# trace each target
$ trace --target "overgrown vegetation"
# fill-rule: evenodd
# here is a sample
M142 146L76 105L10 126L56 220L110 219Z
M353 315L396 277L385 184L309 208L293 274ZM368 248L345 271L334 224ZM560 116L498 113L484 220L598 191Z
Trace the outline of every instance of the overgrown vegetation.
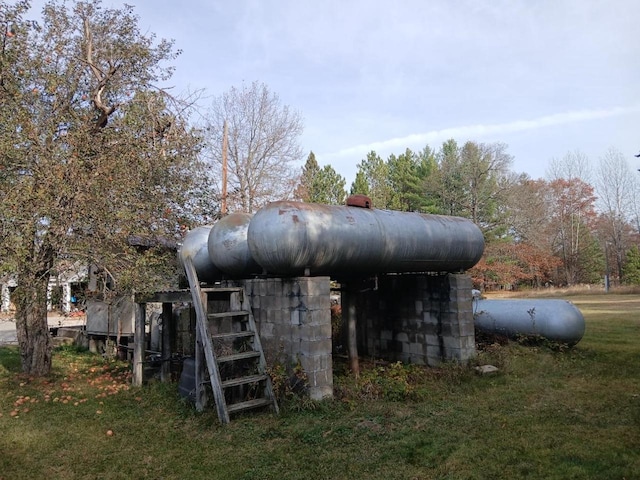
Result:
M209 196L198 181L204 165L198 159L202 139L187 120L191 102L171 96L161 87L171 76L176 55L172 40L158 40L140 27L131 4L119 9L103 8L99 0L68 2L49 1L43 9L41 20L29 19L29 1L8 2L0 0L0 229L0 273L10 273L18 285L11 297L16 306L16 327L24 373L46 375L51 367L51 350L47 329L47 289L52 276L81 272L89 264L105 286L91 295L124 294L170 287L176 275L171 248L180 237L180 227L202 219L196 205Z
M316 479L408 479L582 478L586 479L637 478L640 467L640 329L640 295L579 295L570 298L584 313L588 327L584 339L573 349L559 351L542 345L526 346L513 342L483 342L476 364L490 363L501 368L497 374L482 377L470 366L446 365L436 369L369 361L364 364L358 381L337 361L335 377L336 400L324 402L283 402L280 417L265 413L235 417L230 426L220 427L213 409L198 415L177 393L177 385L152 382L141 389L130 387L128 365L68 349L55 351L53 374L45 379L22 375L16 348L0 348L0 475L3 480L42 478L65 479L100 478L123 479L135 478Z

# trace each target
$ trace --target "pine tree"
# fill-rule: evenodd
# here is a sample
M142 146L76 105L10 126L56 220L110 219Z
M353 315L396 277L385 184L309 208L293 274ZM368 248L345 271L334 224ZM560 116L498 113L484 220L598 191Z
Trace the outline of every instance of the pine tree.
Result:
M637 245L633 245L626 253L626 261L623 267L623 275L622 279L624 284L631 285L640 285L640 250Z

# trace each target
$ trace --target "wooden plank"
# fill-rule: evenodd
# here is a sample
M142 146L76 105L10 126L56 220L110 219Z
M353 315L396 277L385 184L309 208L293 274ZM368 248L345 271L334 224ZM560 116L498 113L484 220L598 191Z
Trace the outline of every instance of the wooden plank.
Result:
M135 297L135 301L139 303L186 303L192 301L192 297L189 289L181 289L181 290L157 292L142 294L137 294Z
M218 362L221 363L236 361L245 359L256 358L260 356L260 351L247 351L218 357Z
M217 313L209 313L206 318L213 319L220 319L232 317L245 316L249 315L249 311L242 310L240 311L219 312Z
M225 296L230 293L238 293L242 291L242 287L203 287L202 286L201 291L205 293L221 294L225 294Z
M273 403L269 398L257 398L259 399L248 400L250 401L241 402L229 405L228 408L229 412L233 413L250 409L269 406Z
M236 386L243 385L260 382L265 380L269 377L265 374L260 374L256 375L253 375L242 377L235 378L223 381L221 386L224 388L228 388Z
M241 331L243 332L238 332L218 334L212 334L212 339L223 340L230 340L251 337L254 335L254 332L248 331Z
M141 386L143 382L143 366L145 346L145 325L146 303L135 303L135 317L134 340L132 383L135 386Z

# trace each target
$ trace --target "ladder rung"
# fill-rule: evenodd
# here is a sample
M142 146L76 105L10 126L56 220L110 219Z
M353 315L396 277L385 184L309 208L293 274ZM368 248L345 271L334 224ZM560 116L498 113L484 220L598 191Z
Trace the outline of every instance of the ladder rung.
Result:
M256 408L272 405L272 401L266 398L259 398L243 402L227 405L227 408L230 413Z
M213 339L230 340L243 338L252 337L256 334L252 331L243 331L241 332L237 332L217 334L212 334L211 337Z
M218 357L217 361L220 363L235 361L245 359L255 358L260 357L260 352L256 351L247 351L249 352L244 352Z
M265 374L259 374L253 375L243 377L239 377L223 381L221 387L226 388L254 383L266 380L268 376Z
M229 312L211 313L206 316L210 319L215 319L232 317L243 316L248 316L250 312L243 310L239 311L231 311Z

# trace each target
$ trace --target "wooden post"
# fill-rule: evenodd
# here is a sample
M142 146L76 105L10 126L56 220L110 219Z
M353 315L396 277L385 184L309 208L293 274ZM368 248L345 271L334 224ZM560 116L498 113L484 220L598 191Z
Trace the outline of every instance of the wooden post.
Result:
M133 367L132 384L135 386L141 386L143 382L143 365L146 339L145 336L145 327L146 303L136 303L135 310L134 346L133 359Z
M228 171L227 166L228 135L228 127L226 119L224 122L223 133L222 158L222 188L221 211L221 215L224 216L227 214L227 175Z
M346 309L343 309L343 314L346 314L347 332L347 345L350 367L353 374L358 378L360 370L359 366L359 362L357 342L357 319L356 296L356 292L355 285L349 285L342 294L346 293Z
M171 379L171 369L170 371L171 363L171 335L172 313L172 303L162 303L162 340L161 344L162 360L161 370L160 374L162 382L169 382Z

